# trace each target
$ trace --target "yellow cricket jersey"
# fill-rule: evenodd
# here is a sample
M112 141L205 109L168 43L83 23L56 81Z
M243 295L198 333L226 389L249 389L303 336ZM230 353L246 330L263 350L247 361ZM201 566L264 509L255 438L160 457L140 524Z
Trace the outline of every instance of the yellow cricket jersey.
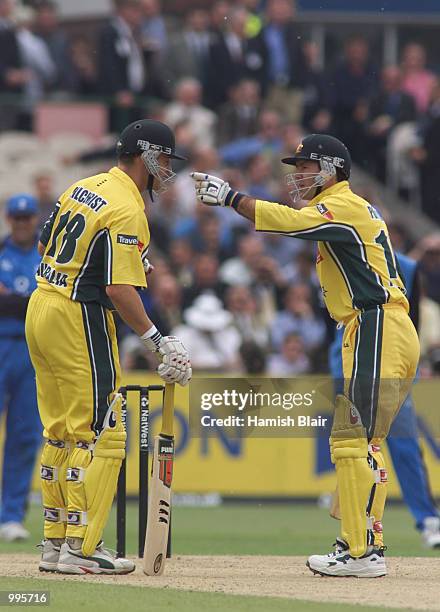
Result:
M46 248L36 275L38 286L58 292L72 300L82 302L97 302L107 307L112 307L105 291L106 286L112 284L124 284L140 287L147 287L143 263L147 254L150 236L142 198L135 184L129 176L115 166L109 171L79 181L64 192L43 229L40 239Z
M341 181L330 187L310 201L307 207L297 210L280 204L256 200L255 226L257 230L277 233L300 238L318 241L317 270L325 303L332 319L345 323L359 312L387 303L400 303L408 312L409 306L406 297L406 289L389 238L387 226L373 206L352 192L347 181Z

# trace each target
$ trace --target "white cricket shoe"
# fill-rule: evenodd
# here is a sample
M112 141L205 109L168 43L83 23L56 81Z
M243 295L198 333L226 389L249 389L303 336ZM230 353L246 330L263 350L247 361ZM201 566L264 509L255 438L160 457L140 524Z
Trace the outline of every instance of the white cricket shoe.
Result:
M60 555L61 543L65 541L60 539L58 541L59 543L51 539L45 539L37 546L43 549L42 550L41 559L39 565L39 570L41 571L56 572L59 559Z
M383 553L383 549L374 548L361 558L355 558L350 555L348 545L344 540L337 538L334 551L326 555L314 555L310 556L306 564L313 573L325 576L347 577L372 578L384 576L387 574L385 559Z
M10 522L3 523L0 527L0 539L9 542L20 541L27 540L30 536L29 532L20 522L8 521Z
M422 537L424 544L427 548L440 548L440 518L433 516L425 518L423 524Z
M61 573L72 574L127 574L135 571L135 564L130 560L123 558L117 558L113 551L104 548L103 541L99 543L92 556L86 557L82 554L81 549L73 549L67 541L61 547L60 556L57 567L57 571Z

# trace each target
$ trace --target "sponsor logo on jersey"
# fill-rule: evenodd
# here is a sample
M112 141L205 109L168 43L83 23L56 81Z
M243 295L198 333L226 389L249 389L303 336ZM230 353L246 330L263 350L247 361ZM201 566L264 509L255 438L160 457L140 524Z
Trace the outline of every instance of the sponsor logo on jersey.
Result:
M70 196L70 198L86 206L92 210L92 211L97 212L109 203L101 196L81 186L75 187L75 188Z
M37 276L44 278L48 282L58 287L67 287L67 283L68 275L65 273L59 272L53 268L47 263L41 262L38 268L37 272Z
M319 203L316 207L319 213L329 220L333 220L334 219L333 215L327 208L323 203Z
M137 244L139 252L142 253L144 247L144 243L138 240Z
M137 236L124 234L118 234L117 237L117 243L129 246L138 246L138 241Z

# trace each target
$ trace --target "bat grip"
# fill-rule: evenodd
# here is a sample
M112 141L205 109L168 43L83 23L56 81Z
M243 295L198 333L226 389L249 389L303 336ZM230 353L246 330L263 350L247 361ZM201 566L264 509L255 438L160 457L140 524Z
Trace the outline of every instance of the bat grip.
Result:
M164 391L163 399L162 422L161 433L171 437L174 435L174 429L173 425L174 417L174 393L175 387L174 383L166 383ZM160 364L162 362L160 353L156 352L156 356Z

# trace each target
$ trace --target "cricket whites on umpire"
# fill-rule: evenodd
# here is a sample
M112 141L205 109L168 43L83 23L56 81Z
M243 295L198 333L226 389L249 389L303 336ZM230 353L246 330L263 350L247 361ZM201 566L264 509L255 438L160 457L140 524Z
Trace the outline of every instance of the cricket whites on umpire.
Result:
M152 200L172 183L171 159L176 158L174 134L165 124L151 120L139 120L126 127L117 144L118 165L109 171L78 181L63 193L42 232L39 249L42 259L37 272L37 287L30 299L26 320L26 336L36 375L38 406L44 429L45 442L41 459L41 483L44 511L44 534L40 569L71 574L125 574L133 571L136 565L130 560L116 557L104 547L101 537L115 494L121 463L125 455L126 432L121 422L120 369L112 310L117 310L121 317L140 337L148 350L157 352L160 359L158 374L168 384L187 385L192 374L188 352L178 338L170 336L163 337L146 314L136 289L146 287L147 256L150 238L142 194L146 190Z
M220 178L199 172L192 173L198 200L206 205L230 207L253 222L257 231L275 233L318 242L316 266L324 301L332 318L345 328L342 349L344 393L336 397L333 427L330 438L331 457L336 469L337 485L332 507L332 515L341 520L341 534L336 540L334 553L310 556L306 564L313 573L331 576L377 577L386 575L382 521L386 497L386 471L381 446L400 407L407 395L416 372L419 356L419 343L416 330L408 314L409 309L405 286L389 237L387 226L372 204L352 192L349 185L351 162L349 151L342 142L332 136L312 134L303 139L292 156L282 159L283 163L294 166L294 172L287 176L294 202L307 201L307 206L298 210L276 203L259 200L233 190L228 183Z

